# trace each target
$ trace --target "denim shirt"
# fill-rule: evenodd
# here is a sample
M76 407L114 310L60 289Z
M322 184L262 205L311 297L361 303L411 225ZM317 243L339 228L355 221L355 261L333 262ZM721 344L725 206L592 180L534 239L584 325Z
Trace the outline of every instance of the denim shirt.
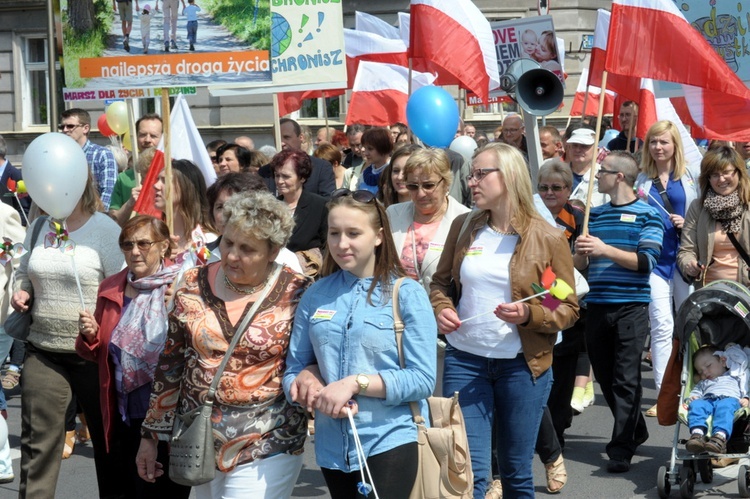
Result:
M386 387L386 399L357 396L359 412L354 418L366 456L377 455L418 439L408 402L419 401L421 414L429 421L426 399L434 390L436 378L436 320L425 290L413 279L405 279L399 293L400 309L405 328L402 338L406 369L400 368L395 337L391 298L383 303L380 285L373 292L370 305L366 296L373 278L359 278L346 271L340 270L312 285L303 296L296 313L283 382L288 399L292 382L304 367L317 362L324 382L328 384L352 375L379 373ZM316 437L315 448L317 463L320 467L348 472L359 469L352 431L347 418L335 419L318 412L315 418Z

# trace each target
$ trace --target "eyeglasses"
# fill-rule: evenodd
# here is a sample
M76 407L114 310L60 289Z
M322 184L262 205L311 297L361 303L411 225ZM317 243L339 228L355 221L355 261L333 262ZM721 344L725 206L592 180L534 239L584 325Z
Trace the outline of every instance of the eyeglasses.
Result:
M467 176L466 179L467 182L472 181L472 180L478 183L486 177L489 173L496 172L500 170L499 168L485 168L483 169L477 169Z
M85 126L84 124L59 124L58 126L58 130L62 131L66 131L76 129L74 128Z
M736 175L737 171L738 170L734 169L731 171L726 171L718 173L713 173L709 175L709 179L714 181L719 180L723 178L731 179L732 178Z
M545 192L549 191L556 192L554 193L560 192L566 188L568 187L566 186L552 184L554 185L550 185L540 184L542 185L538 185L537 190L540 192Z
M140 251L149 251L153 244L157 243L159 241L140 240L138 241L123 241L120 245L121 250L125 252L129 252L133 250L136 245Z
M343 197L351 196L355 201L366 204L373 202L376 198L376 195L370 191L366 190L360 190L352 191L346 188L341 188L334 191L331 195L331 200Z
M427 193L431 193L439 184L443 182L444 179L441 179L437 182L431 181L420 183L406 183L405 186L407 190L417 192L420 188Z
M520 131L522 129L518 128L510 128L504 127L503 130L503 132L516 133Z
M600 168L597 173L600 174L618 174L621 172L613 170L609 170L602 168Z
M212 155L211 154L210 159L213 163L217 163L218 161L218 157L214 155Z

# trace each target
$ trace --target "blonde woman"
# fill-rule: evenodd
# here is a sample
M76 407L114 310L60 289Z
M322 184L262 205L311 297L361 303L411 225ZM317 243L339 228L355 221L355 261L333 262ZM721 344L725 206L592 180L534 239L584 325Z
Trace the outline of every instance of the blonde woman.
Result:
M651 298L649 313L651 328L651 355L657 393L660 389L664 373L672 349L672 337L674 325L674 314L691 291L690 286L682 277L676 267L676 262L684 219L687 209L698 196L698 182L687 165L678 128L671 121L663 120L652 125L645 137L645 150L642 157L641 168L635 187L640 197L660 213L665 229L663 244L660 257L650 276ZM657 407L653 406L645 412L646 416L653 417L657 416Z

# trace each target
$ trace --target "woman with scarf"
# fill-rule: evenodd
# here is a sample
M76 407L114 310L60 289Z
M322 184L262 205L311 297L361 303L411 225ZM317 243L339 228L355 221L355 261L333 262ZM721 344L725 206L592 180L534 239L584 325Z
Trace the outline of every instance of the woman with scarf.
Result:
M677 257L677 264L682 274L694 279L696 288L717 280L726 279L738 282L746 286L750 285L749 267L750 239L750 180L744 161L738 152L729 146L719 146L709 150L702 160L699 181L702 196L692 203L687 213L682 231L680 248Z
M140 429L147 410L156 365L167 336L167 313L165 303L165 292L172 282L180 266L169 266L170 243L169 230L163 221L147 215L140 215L128 221L124 226L119 237L119 245L126 260L126 268L103 281L99 288L95 312L81 311L79 320L80 334L76 341L76 351L83 359L98 363L100 384L100 402L108 452L120 451L127 474L125 497L138 498L188 498L191 488L176 484L165 474L151 484L138 477L135 460L140 440ZM168 466L167 442L160 442L159 447L160 462Z

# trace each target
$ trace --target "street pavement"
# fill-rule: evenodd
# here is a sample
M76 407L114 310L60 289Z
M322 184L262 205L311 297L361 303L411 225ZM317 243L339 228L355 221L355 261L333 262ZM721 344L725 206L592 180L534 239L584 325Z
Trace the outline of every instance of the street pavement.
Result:
M651 438L639 449L630 472L619 475L608 474L605 469L606 459L604 448L612 427L612 418L597 388L597 397L594 406L587 408L584 413L574 418L573 425L566 434L565 460L568 473L568 484L558 496L574 499L601 498L613 499L636 498L657 498L656 483L657 470L669 460L674 427L660 427L654 418L647 418ZM88 444L76 447L74 455L63 463L57 489L56 498L88 499L97 497L92 447ZM293 498L330 498L319 470L315 465L313 442L307 441L304 459L304 465L293 494ZM19 484L20 406L19 389L10 393L9 408L9 428L16 479L12 483L0 485L0 499L16 498ZM738 497L737 480L738 464L724 469L715 470L713 484L702 484L699 479L695 486L695 498ZM642 407L644 411L654 404L655 393L650 368L644 365L644 398ZM541 498L556 496L546 492L544 468L536 458L534 465L536 495ZM672 486L672 497L679 497L679 487ZM688 433L683 428L683 439ZM750 464L747 459L743 459L744 464Z

